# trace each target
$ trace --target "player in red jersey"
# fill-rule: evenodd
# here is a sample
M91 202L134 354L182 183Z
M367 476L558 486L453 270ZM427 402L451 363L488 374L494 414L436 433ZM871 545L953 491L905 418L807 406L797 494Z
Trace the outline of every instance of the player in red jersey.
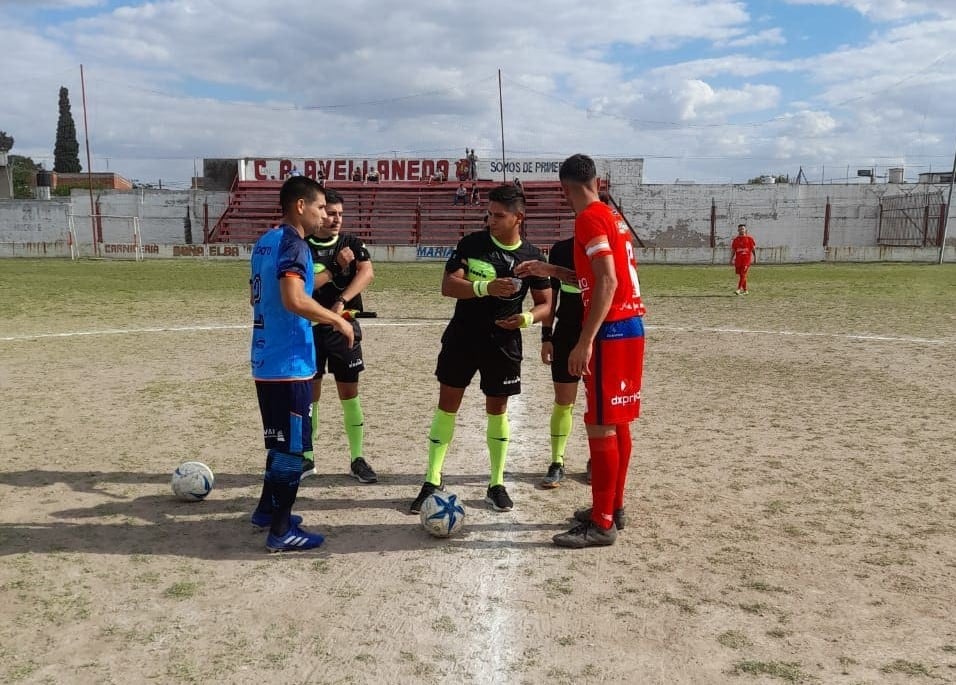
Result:
M731 243L731 263L735 266L735 271L738 276L737 295L748 295L747 276L750 266L755 260L755 252L756 244L754 238L748 234L746 224L738 224L738 234Z
M574 237L574 264L581 291L584 318L580 338L570 353L568 362L570 374L584 377L587 404L584 416L592 468L592 507L574 512L575 527L553 538L554 544L564 547L579 548L614 544L618 530L624 523L624 489L631 452L630 423L640 414L640 394L644 353L643 306L629 229L622 218L599 199L595 162L586 155L576 154L565 160L558 171L562 187L576 215Z

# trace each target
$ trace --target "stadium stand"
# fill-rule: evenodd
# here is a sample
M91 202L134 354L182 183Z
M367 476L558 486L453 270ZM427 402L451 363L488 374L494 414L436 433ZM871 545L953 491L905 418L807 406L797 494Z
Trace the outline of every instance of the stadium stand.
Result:
M453 205L457 181L441 183L394 182L366 183L347 181L334 183L335 189L342 193L346 202L345 230L360 237L368 244L397 245L453 245L466 234L482 228L488 191L500 184L489 181L478 181L482 202L477 205ZM277 199L281 181L237 181L231 192L229 204L210 234L209 242L252 243L263 233L276 224L281 214ZM560 238L572 235L574 216L557 181L524 181L523 186L527 201L527 238L545 249Z

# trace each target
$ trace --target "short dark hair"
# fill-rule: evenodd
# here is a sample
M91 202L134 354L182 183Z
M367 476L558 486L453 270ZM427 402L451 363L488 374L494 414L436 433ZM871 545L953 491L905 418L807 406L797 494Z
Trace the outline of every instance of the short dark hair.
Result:
M344 205L344 199L341 193L334 189L325 188L325 192L326 200L327 205L338 204Z
M592 158L583 154L576 154L567 158L561 165L559 169L559 180L563 182L569 182L582 185L586 185L595 179L597 176L596 166Z
M742 223L739 223L737 227L738 229L742 227L746 228L746 224Z
M285 181L280 189L279 200L283 213L287 213L299 199L303 199L309 202L313 202L319 194L325 194L323 187L316 181L305 176L292 176Z
M488 196L489 202L496 202L505 206L509 212L516 213L526 213L525 195L521 190L512 184L504 184L496 187L489 191Z

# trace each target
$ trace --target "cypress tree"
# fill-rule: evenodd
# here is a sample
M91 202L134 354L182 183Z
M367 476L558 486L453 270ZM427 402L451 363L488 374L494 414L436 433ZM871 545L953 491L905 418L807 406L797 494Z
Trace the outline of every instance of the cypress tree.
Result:
M79 149L74 121L71 112L68 89L62 86L59 91L59 114L54 152L54 171L61 173L78 173L82 170L79 159Z

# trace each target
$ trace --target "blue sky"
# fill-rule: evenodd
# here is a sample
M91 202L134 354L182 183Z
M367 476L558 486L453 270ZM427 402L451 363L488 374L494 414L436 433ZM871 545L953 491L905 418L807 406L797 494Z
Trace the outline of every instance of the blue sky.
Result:
M409 0L399 4L358 0L329 12L317 3L240 0L156 0L152 3L86 0L0 0L0 86L10 95L0 99L0 128L16 138L14 151L51 165L60 85L69 88L74 114L82 137L79 65L84 64L94 170L109 169L139 180L186 184L201 157L458 154L467 145L486 158L500 154L497 69L503 70L507 152L512 155L558 157L582 150L600 156L645 157L645 181L730 182L768 173L794 175L801 166L813 180L844 176L846 168L903 166L910 181L925 169L949 169L956 140L955 3L951 0L653 0L607 0L599 5L560 0L521 4L491 0L478 4Z

